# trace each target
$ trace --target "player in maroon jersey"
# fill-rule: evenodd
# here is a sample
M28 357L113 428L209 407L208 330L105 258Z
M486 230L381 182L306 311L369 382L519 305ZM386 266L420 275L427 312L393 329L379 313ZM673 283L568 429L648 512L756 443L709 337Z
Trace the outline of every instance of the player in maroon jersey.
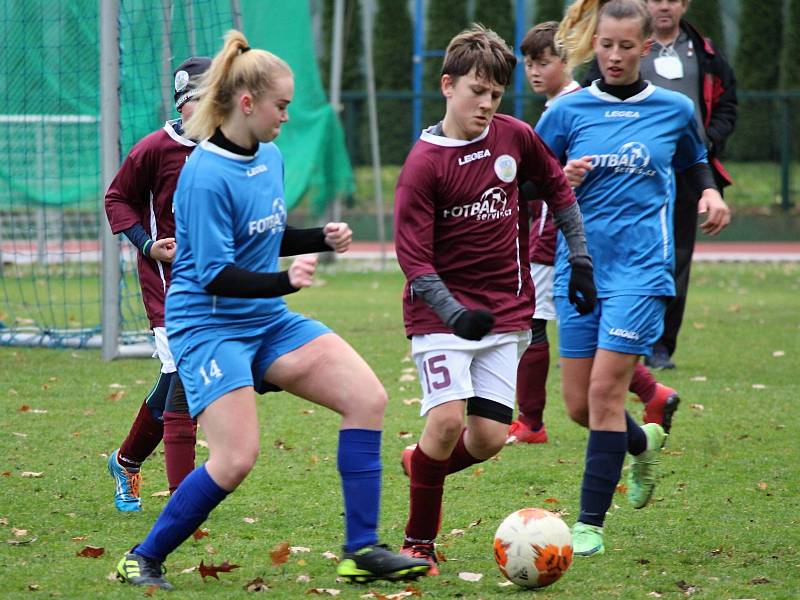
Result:
M155 449L163 437L167 475L170 491L174 491L186 475L194 469L196 424L189 414L184 392L167 341L164 318L164 302L170 279L170 267L175 254L174 223L172 200L180 171L196 144L183 134L183 123L189 120L197 102L197 80L210 64L210 58L192 57L183 62L174 73L175 107L182 117L166 122L163 127L140 140L131 150L118 171L105 196L105 209L113 234L123 233L139 251L137 264L143 302L155 338L156 354L161 362L159 377L143 403L125 440L109 457L108 468L115 481L115 505L122 512L140 511L140 466Z
M513 414L517 364L520 352L528 345L533 303L533 289L528 262L528 217L525 203L519 203L519 183L530 181L547 201L569 245L573 269L569 296L580 312L591 312L595 299L591 260L586 250L581 214L559 163L526 122L495 113L517 61L513 53L495 32L475 26L453 38L448 47L442 69L441 90L447 102L443 121L425 130L408 156L398 180L395 198L395 238L398 260L407 279L403 300L404 321L423 390L422 414L427 420L418 444L403 451L403 465L410 478L410 513L403 546L404 553L428 559L432 567L428 574L438 574L434 545L439 526L445 476L492 457L504 446Z
M546 400L546 386L550 362L550 349L547 333L547 322L556 319L553 291L554 264L556 244L556 229L547 204L540 199L528 199L528 209L532 220L529 239L531 271L535 292L535 309L531 324L531 342L520 359L517 374L517 391L518 415L509 428L507 444L529 443L546 443L548 438L543 416ZM545 109L559 97L581 89L580 85L574 80L562 48L557 48L554 38L560 23L552 20L535 26L527 32L519 47L524 59L526 75L533 91L546 96ZM644 419L645 423L656 422L668 433L671 427L672 416L679 404L679 395L675 390L657 382L650 372L641 363L636 366L629 389L645 404Z

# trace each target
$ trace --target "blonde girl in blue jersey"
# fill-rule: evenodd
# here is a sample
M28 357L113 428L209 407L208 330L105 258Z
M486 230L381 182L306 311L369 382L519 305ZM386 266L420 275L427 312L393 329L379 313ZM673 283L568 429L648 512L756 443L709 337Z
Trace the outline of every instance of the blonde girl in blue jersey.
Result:
M708 214L701 228L711 235L719 232L729 223L730 213L715 186L702 140L696 129L692 103L686 97L642 81L639 71L640 59L650 50L652 27L650 14L641 0L579 0L571 6L558 32L572 63L589 58L593 49L603 76L588 88L563 97L544 113L535 130L565 164L565 174L574 187L584 220L588 249L593 258L598 300L594 312L581 316L568 308L563 285L570 272L559 240L554 293L558 313L563 395L571 418L590 429L581 494L581 511L572 533L575 555L588 556L604 552L604 519L619 480L626 452L633 456L628 483L628 499L634 508L643 508L652 496L659 453L667 435L657 423L640 426L625 412L625 398L635 366L661 336L666 299L674 294L671 217L674 201L673 170L680 170L690 179L699 199L700 211Z
M168 337L185 387L190 410L204 430L209 446L209 460L190 474L175 491L147 537L120 560L116 575L130 584L172 589L162 569L165 558L193 533L219 503L241 483L253 467L259 451L259 430L255 395L277 387L341 414L337 463L342 481L346 530L343 559L336 568L339 576L355 581L410 579L427 573L428 562L391 552L377 540L381 474L380 444L387 393L368 365L345 341L320 323L289 311L282 297L312 285L317 258L298 255L287 270L280 272L278 256L328 251L345 252L353 236L346 223L330 223L319 229L294 229L286 226L282 156L273 141L288 118L288 107L295 93L292 71L282 59L264 50L251 49L242 33L231 30L201 83L201 97L186 135L202 141L183 168L174 198L177 250L166 308Z

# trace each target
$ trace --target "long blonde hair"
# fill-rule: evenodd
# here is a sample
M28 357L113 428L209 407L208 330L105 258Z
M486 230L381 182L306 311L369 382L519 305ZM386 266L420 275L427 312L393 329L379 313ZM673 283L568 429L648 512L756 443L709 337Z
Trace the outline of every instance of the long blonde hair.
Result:
M191 119L185 125L185 133L193 139L200 140L210 137L218 126L221 126L236 106L236 91L247 90L257 100L270 90L275 80L279 77L292 74L291 68L284 60L267 51L259 49L250 49L246 37L238 30L229 30L225 35L223 47L213 59L211 65L200 81L200 99Z
M642 35L643 39L647 39L653 34L652 16L642 0L577 0L569 8L561 22L556 37L557 43L562 46L568 57L567 63L569 68L573 68L592 59L594 55L592 45L600 17L605 16L619 20L626 19L639 19L641 23Z

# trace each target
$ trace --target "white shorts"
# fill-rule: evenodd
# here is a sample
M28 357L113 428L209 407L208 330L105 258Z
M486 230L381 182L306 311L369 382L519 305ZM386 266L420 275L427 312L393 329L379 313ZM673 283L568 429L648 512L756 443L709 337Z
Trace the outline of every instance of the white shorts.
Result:
M167 336L165 327L155 327L153 330L155 341L155 351L152 356L159 358L162 364L161 371L163 373L172 373L176 371L174 360L167 341Z
M515 404L516 380L518 361L530 342L530 330L486 335L481 341L466 340L453 334L437 333L412 336L412 356L418 369L423 397L420 414L424 416L434 407L455 400L464 400L476 396L494 401L513 409Z
M534 319L553 320L557 318L553 296L554 270L553 266L535 263L531 263L531 274L534 285L535 293L535 311L533 317Z

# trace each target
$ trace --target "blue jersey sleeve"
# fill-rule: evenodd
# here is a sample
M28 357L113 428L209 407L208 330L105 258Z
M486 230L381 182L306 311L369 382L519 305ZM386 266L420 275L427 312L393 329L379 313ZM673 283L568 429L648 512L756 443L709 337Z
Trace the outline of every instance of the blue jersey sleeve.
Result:
M566 161L566 155L569 144L569 128L565 126L565 120L566 116L565 111L559 109L559 105L555 105L543 113L534 130L550 149L563 165Z
M702 138L698 130L695 118L693 112L695 107L691 106L686 127L683 133L677 143L676 150L673 160L673 165L676 172L681 172L698 163L707 162L707 151Z
M187 232L190 244L194 252L195 268L199 284L204 288L227 266L235 263L232 205L230 198L217 191L200 187L192 188L191 209L187 211Z

